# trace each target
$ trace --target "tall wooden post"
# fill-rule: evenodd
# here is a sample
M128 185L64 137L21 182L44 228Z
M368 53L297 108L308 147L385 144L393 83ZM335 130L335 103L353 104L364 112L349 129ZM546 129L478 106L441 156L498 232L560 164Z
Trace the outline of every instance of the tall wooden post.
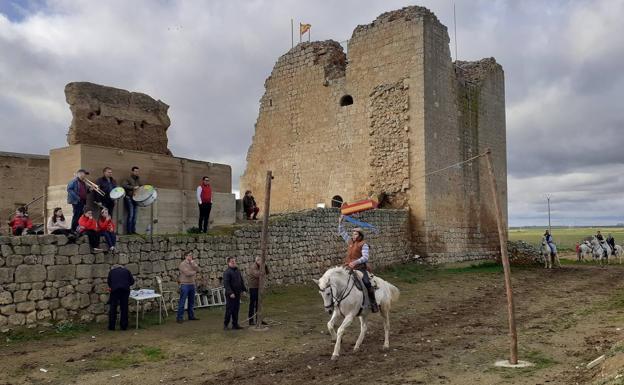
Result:
M47 193L48 185L44 186L43 199L43 224L44 234L48 234L47 223Z
M265 266L267 254L269 231L268 227L269 223L270 203L271 185L273 177L272 175L272 171L267 171L266 179L265 194L264 208L260 248L261 250L259 270L260 269L258 298L257 313L256 328L262 328L262 300L264 292L265 278L265 273L266 269Z
M515 319L515 313L512 288L511 283L511 275L510 266L507 249L507 232L504 227L503 215L500 205L498 191L491 158L491 150L488 148L486 152L486 158L490 180L491 191L496 214L500 245L502 262L504 273L505 284L507 300L508 319L510 338L510 358L509 362L515 366L518 362L517 345L517 333Z

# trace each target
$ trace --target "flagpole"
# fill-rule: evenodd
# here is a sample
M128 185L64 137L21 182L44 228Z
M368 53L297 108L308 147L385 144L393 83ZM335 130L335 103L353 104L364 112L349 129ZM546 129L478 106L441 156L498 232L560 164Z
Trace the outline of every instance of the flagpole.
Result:
M295 47L294 46L294 27L293 20L291 17L291 48Z
M311 27L310 29L309 27L308 32L308 42L310 42Z
M299 43L303 42L302 41L302 39L301 28L302 24L300 22L299 35Z

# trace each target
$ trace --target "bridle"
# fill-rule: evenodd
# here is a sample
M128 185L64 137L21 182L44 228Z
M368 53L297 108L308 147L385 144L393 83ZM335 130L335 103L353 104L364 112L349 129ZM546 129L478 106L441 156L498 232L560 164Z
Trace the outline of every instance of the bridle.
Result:
M328 285L323 291L327 290L328 286L330 290L331 302L329 305L325 305L324 308L327 310L337 307L340 312L340 306L341 302L349 296L355 285L355 279L352 278L352 274L349 274L348 280L345 288L339 296L335 296L331 284ZM349 287L349 283L352 285Z

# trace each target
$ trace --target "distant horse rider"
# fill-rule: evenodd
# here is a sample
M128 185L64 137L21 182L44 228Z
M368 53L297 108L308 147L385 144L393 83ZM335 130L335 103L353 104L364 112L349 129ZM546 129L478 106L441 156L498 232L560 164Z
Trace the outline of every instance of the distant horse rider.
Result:
M344 216L340 215L338 230L340 236L347 242L348 246L347 254L344 260L349 269L362 271L362 281L366 287L369 296L371 307L371 312L375 313L379 311L379 308L375 298L375 290L371 284L367 269L367 263L369 259L369 246L364 240L364 235L361 228L353 228L351 236L345 231L342 221Z
M554 243L553 237L552 236L549 231L550 230L545 230L544 237L551 251L551 255L553 256L557 253L556 246Z
M606 238L606 242L611 248L611 254L614 255L615 255L615 241L611 233L609 233L607 239Z

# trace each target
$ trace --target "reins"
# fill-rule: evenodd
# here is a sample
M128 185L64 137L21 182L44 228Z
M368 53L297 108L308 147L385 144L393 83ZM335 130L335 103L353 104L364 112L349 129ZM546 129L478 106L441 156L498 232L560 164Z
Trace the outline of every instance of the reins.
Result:
M329 284L331 298L332 298L330 305L325 306L326 310L332 307L337 308L341 315L344 316L340 308L341 302L349 296L355 285L355 279L352 278L352 274L349 274L348 279L345 290L341 294L339 299L338 296L334 296L333 289ZM348 286L351 281L351 287Z

